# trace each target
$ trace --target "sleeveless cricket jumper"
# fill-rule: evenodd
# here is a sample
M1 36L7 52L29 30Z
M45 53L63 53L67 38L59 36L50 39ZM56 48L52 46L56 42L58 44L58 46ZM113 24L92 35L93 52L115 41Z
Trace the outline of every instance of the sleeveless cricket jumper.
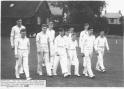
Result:
M41 32L37 34L36 38L37 50L37 51L41 53L42 54L38 54L38 60L37 73L41 75L42 75L42 68L43 60L45 62L47 74L50 75L51 75L50 65L49 54L48 44L49 38L47 34L42 32L41 30Z
M97 58L98 58L96 66L96 69L100 70L100 67L103 71L105 69L103 61L105 60L103 59L105 47L108 49L106 50L109 50L108 41L107 43L107 38L106 37L102 37L98 36L96 39L95 44L95 49L98 53Z

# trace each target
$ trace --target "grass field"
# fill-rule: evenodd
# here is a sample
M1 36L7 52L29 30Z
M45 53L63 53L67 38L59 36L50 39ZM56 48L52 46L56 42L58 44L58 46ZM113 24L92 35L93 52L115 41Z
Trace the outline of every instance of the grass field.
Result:
M55 77L49 77L45 76L45 75L40 77L36 74L37 62L36 50L35 39L33 38L30 39L31 45L31 52L29 56L29 62L31 77L35 80L39 79L40 80L42 79L47 81L47 87L124 87L124 75L123 77L124 70L123 65L124 61L123 56L123 41L122 37L117 38L113 37L109 37L108 41L110 48L110 52L109 54L105 53L104 62L106 63L104 63L106 67L107 71L106 73L100 73L95 70L94 70L97 59L95 53L93 56L92 63L92 67L94 72L96 76L96 78L94 79L89 79L83 76L79 77L72 76L68 78L63 78L59 69L61 68L59 66L58 71L59 76ZM14 72L15 61L14 54L13 50L10 47L10 43L9 38L2 37L1 40L1 79L15 79ZM82 63L82 58L81 58L79 50L78 51L78 56L80 63L80 74L82 74L83 66L82 68L83 61ZM118 42L116 45L116 38ZM74 69L72 66L72 73ZM45 73L46 75L46 72Z

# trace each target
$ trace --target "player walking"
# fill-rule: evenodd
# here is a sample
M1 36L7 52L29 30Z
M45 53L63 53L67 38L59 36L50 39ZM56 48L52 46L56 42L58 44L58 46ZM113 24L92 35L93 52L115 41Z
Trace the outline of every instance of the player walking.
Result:
M88 31L89 25L90 24L86 23L84 25L84 30L80 33L79 42L79 46L81 49L81 53L84 54L83 51L83 45L81 45L85 43L83 43L86 36L88 36ZM86 75L85 70L86 70L86 66L84 65L86 64L85 61L86 63L85 58L83 58L83 65L84 69L83 74Z
M53 69L53 63L55 55L55 54L54 50L55 52L54 46L55 32L53 29L53 22L51 20L48 25L47 34L49 38L50 42L50 57L51 69Z
M74 33L71 35L71 39L69 41L68 47L69 45L68 49L69 57L70 58L69 63L70 64L69 67L69 74L71 74L71 65L74 65L75 67L75 71L74 75L79 76L80 76L79 73L79 61L77 57L77 53L76 49L78 46L78 44L76 38L76 33Z
M105 72L106 71L104 65L104 61L103 63L104 59L103 60L104 52L106 47L107 51L109 51L109 47L107 39L104 34L104 31L101 31L99 36L96 38L95 45L95 49L98 54L97 57L98 58L96 66L96 70L103 72Z
M71 75L71 71L70 70L71 64L69 55L68 51L69 53L68 48L69 50L68 46L69 48L69 43L71 39L71 37L69 35L69 30L66 30L65 33L64 37L65 41L65 44L67 52L67 63L68 71L69 75Z
M42 26L42 31L37 34L36 38L37 52L38 60L37 73L40 75L42 75L42 68L43 64L42 66L43 63L43 61L46 67L47 75L50 76L51 76L50 59L49 61L49 48L50 50L49 42L49 38L46 32L47 30L47 26L48 25L44 24Z
M55 55L56 53L54 61L54 65L53 69L54 75L57 75L56 71L59 63L59 61L61 66L62 72L62 73L64 76L65 77L69 76L68 75L67 62L67 52L66 48L67 50L65 42L66 43L65 41L64 34L64 29L63 28L59 28L59 34L55 39Z
M26 31L27 30L23 29L19 32L21 33L21 38L18 38L15 43L15 57L19 58L16 60L16 64L15 71L16 78L20 78L20 76L18 75L20 75L19 71L18 71L22 64L24 70L25 76L26 74L26 79L28 80L32 79L30 77L29 71L28 58L30 51L30 44L29 40L26 36Z
M85 62L84 65L85 67L83 73L84 75L89 77L90 78L94 78L95 76L93 73L91 66L91 62L93 51L94 46L95 36L93 34L93 29L89 29L91 30L88 30L88 35L86 36L85 37L82 43L83 43L82 46L82 53L84 53L84 58Z

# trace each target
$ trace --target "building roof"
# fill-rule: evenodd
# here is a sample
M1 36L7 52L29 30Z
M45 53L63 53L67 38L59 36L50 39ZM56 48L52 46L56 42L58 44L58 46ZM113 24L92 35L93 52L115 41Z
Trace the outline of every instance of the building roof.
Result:
M56 6L50 5L52 4L48 2L48 5L52 15L62 15L63 13L63 9L59 7L54 7Z
M118 13L106 13L104 16L104 17L109 18L120 18L122 15Z
M1 17L19 17L17 18L25 17L23 18L28 17L32 17L35 13L35 11L36 13L42 3L42 1L2 1L1 6Z

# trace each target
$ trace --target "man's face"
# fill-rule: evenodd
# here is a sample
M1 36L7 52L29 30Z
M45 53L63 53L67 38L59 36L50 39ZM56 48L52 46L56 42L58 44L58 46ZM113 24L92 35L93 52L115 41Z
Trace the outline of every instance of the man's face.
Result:
M52 30L53 26L53 22L50 22L49 24L49 28L51 28Z
M69 32L67 30L65 33L66 36L69 36Z
M19 27L22 25L22 21L18 21L17 24Z
M74 31L74 28L70 28L69 31L71 33L75 32Z
M93 33L93 29L90 29L89 31L89 35L92 35Z
M88 29L89 27L89 25L87 25L83 27L85 28L83 29Z
M72 40L75 41L76 39L76 34L72 35Z
M21 32L21 37L24 38L25 38L26 34L26 32Z
M61 31L59 32L62 37L64 36L64 31Z
M101 31L100 34L101 37L105 36L104 35L104 31Z
M42 30L45 34L47 30L47 27L42 27Z

